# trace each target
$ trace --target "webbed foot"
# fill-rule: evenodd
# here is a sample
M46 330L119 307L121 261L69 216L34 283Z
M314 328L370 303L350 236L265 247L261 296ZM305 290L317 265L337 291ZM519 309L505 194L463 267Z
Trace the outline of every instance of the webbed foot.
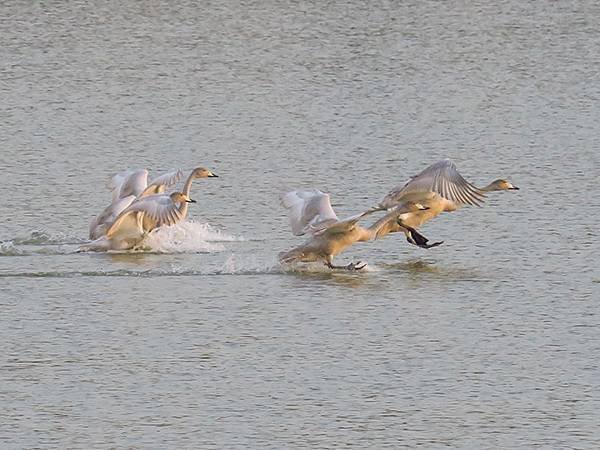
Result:
M357 271L362 269L366 267L368 263L364 263L361 261L359 261L355 263L350 263L344 266L337 266L327 262L324 264L331 269L340 269L352 271Z
M361 270L367 266L367 263L363 263L362 261L359 261L355 263L349 263L349 264L345 266L346 270L354 270L356 271Z
M428 245L429 240L424 236L411 227L407 236L408 242L422 248L429 249L441 245L445 241L439 241Z

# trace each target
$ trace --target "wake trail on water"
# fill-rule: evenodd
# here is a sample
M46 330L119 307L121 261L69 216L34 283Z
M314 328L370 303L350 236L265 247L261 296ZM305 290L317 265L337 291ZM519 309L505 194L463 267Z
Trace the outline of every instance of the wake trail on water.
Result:
M179 253L212 253L221 252L226 249L224 242L243 242L249 240L243 237L230 235L208 224L189 221L166 227L157 229L148 234L141 245L142 250L122 251L118 253L162 253L166 254ZM44 231L34 230L26 236L0 241L0 257L43 255L63 255L77 253L79 246L85 246L89 241L80 237L70 236L63 233L52 234Z

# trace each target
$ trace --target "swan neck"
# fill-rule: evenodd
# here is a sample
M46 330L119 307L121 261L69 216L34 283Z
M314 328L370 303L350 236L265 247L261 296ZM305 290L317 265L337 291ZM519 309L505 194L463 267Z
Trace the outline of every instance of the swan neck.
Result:
M373 225L367 228L361 227L359 227L360 233L359 233L357 241L361 242L368 241L375 239L376 234L376 230L373 230Z
M192 171L188 177L185 182L182 190L183 194L184 194L189 197L190 192L192 184L194 177L194 172ZM185 202L180 202L179 205L178 209L182 217L186 217L189 205L189 203Z
M384 216L368 227L368 228L364 229L364 235L368 238L363 240L375 240L379 234L386 225L388 221L386 216ZM388 230L385 234L386 234L390 231Z
M194 177L193 171L188 177L185 182L183 187L182 192L187 196L189 196L192 184Z

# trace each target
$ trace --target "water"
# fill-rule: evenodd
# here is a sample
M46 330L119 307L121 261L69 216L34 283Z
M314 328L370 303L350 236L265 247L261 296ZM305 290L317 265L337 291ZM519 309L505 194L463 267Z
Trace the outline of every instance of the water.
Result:
M214 2L67 4L16 2L3 5L1 22L0 245L0 442L3 448L325 448L353 446L359 448L598 448L600 444L598 266L598 104L600 93L597 53L599 8L595 2L508 2ZM408 246L402 236L355 246L337 258L338 264L361 259L370 264L364 273L331 273L323 267L281 268L275 255L303 241L292 236L277 197L284 189L315 186L330 193L340 216L358 213L427 165L446 156L454 160L463 174L480 185L502 175L521 187L521 191L491 194L486 206L440 216L422 230L428 238L446 243L428 251ZM104 184L113 173L128 167L148 167L153 175L180 166L187 169L204 164L221 177L195 182L189 223L161 232L148 253L82 254L73 252L86 238L89 220L110 201Z

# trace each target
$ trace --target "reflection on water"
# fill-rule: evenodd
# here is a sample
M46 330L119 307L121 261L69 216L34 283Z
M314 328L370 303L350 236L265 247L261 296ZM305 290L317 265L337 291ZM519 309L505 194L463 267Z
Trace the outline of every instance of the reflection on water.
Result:
M356 271L350 271L342 269L331 269L322 264L315 263L313 264L300 264L286 265L282 267L283 273L294 276L301 281L310 285L317 286L321 283L327 283L354 288L365 287L376 282L370 276L368 267L362 270Z
M395 271L406 273L410 275L418 277L425 276L429 279L445 280L450 281L486 281L486 277L479 271L472 267L448 267L442 263L430 261L422 259L414 259L403 262L377 264L380 268L394 272Z

